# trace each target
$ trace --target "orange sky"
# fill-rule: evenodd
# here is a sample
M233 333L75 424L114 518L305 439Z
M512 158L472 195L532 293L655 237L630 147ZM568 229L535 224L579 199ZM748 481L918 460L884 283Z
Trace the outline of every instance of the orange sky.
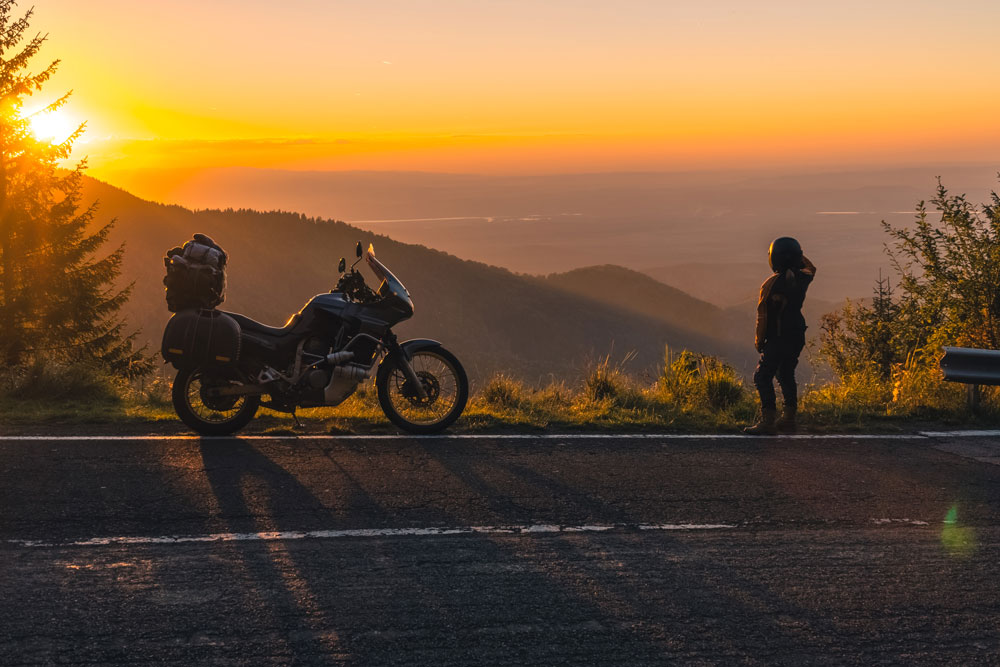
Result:
M992 0L833 2L707 0L679 3L665 0L569 1L406 0L371 2L228 0L136 3L124 0L37 0L33 28L50 34L43 56L64 61L41 101L73 88L68 114L90 126L74 156L88 155L94 176L146 168L194 169L213 166L252 166L309 169L416 169L432 171L584 171L706 168L761 165L994 161L1000 154L1000 43L995 36L1000 4Z

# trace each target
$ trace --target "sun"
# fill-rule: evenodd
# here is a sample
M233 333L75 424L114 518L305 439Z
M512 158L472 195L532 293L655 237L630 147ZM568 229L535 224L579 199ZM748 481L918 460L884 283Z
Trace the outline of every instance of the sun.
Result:
M49 112L42 112L31 115L29 119L32 134L40 141L47 141L54 144L62 143L78 128L79 124L71 115L64 111L57 110Z

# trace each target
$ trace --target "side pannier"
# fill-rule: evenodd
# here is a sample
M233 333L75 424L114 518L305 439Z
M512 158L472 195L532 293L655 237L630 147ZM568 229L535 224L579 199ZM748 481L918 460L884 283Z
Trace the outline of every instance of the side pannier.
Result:
M241 347L241 329L236 320L222 311L206 309L189 309L175 313L168 322L164 330L161 348L162 357L177 369L202 365L215 365L235 363L239 358Z
M166 269L166 275L164 279L168 309L172 312L195 308L214 308L222 303L225 298L227 253L209 237L203 234L195 234L191 241L167 251L164 261Z

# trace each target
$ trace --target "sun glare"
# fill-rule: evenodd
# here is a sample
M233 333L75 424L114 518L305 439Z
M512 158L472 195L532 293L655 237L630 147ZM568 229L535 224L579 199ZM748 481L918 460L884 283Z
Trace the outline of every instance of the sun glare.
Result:
M34 114L30 118L31 131L38 140L54 143L60 143L64 141L76 130L79 125L67 112L57 110L52 112Z

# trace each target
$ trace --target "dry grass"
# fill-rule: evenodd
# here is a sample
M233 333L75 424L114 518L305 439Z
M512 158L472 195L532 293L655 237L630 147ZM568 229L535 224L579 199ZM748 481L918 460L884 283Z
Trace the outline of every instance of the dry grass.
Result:
M731 367L714 358L685 351L676 354L667 349L661 375L653 382L642 383L627 373L625 363L613 363L609 356L593 364L577 385L555 384L535 388L505 374L492 377L471 397L463 418L451 430L470 432L517 430L737 432L754 419L758 408L756 393ZM862 375L831 384L803 387L800 402L801 428L814 432L853 430L896 431L930 423L983 425L1000 423L1000 401L994 391L985 392L981 413L970 415L965 403L965 387L943 382L935 366L912 359L887 380ZM169 403L169 376L157 376L133 387L103 377L86 368L38 367L0 377L0 426L43 429L50 425L99 424L182 430ZM309 430L332 433L395 432L380 411L373 387L364 387L339 407L300 410L299 417ZM262 409L251 430L268 433L296 432L291 416Z

